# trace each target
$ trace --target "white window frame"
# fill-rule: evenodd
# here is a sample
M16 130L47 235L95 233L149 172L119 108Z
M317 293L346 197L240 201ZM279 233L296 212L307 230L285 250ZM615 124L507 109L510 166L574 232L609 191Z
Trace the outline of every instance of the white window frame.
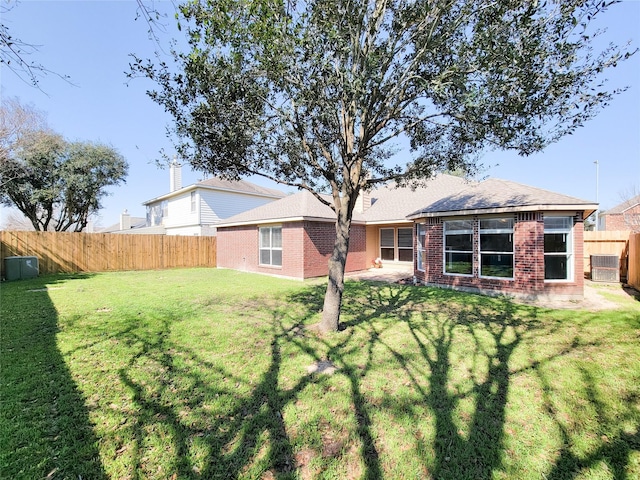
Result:
M282 225L272 225L268 226L259 227L258 231L259 241L258 264L261 266L276 267L282 268ZM274 246L274 237L273 233L275 229L280 231L280 246ZM267 230L269 231L269 245L263 245L263 231ZM273 251L280 251L280 263L273 263ZM262 252L269 251L269 263L262 263Z
M416 262L417 270L423 272L427 271L426 270L425 266L426 260L424 257L426 252L426 247L421 240L421 237L425 237L426 241L426 224L417 223L416 228L416 253L417 257Z
M379 257L384 261L395 261L396 255L396 235L395 228L391 227L379 228ZM383 231L389 231L393 232L392 237L392 245L383 245L382 243ZM382 252L383 248L386 249L393 249L393 259L384 258L384 256Z
M496 217L492 218L482 218L478 220L478 228L479 236L478 247L479 259L478 272L480 278L485 278L505 280L513 280L515 275L515 247L514 236L515 222L513 218L509 217ZM489 275L482 275L483 255L507 255L511 256L511 265L512 275L509 277ZM482 249L482 238L483 234L487 235L492 234L509 234L511 237L512 251L488 251L484 252ZM484 222L494 220L510 220L510 228L482 228L483 221Z
M197 201L196 193L197 192L193 191L191 192L190 193L190 209L191 213L196 213L196 209Z
M411 250L411 263L413 260L413 253L414 249L413 242L413 227L397 227L395 233L395 240L396 246L395 255L396 261L401 262L409 262L409 260L400 260L400 250L407 251ZM410 234L411 238L410 247L404 247L400 246L399 238L400 230L408 230Z
M553 228L544 226L544 235L548 234L563 234L567 235L565 242L567 246L567 251L563 252L544 252L545 259L552 256L563 256L567 258L567 276L563 279L546 279L546 265L545 268L545 283L565 283L574 281L574 241L573 237L574 219L571 215L545 215L544 219L550 219L565 218L567 226Z
M414 232L412 226L406 227L383 227L379 229L379 256L383 261L408 263L413 262L414 249L413 242L413 238ZM408 230L411 235L411 245L408 247L400 247L399 234L400 230ZM382 245L382 231L389 231L393 232L391 245ZM400 260L400 250L411 251L411 260ZM382 251L382 249L393 249L393 259L384 258Z
M473 267L474 247L473 220L465 219L460 219L456 220L448 220L443 222L443 240L442 244L443 262L443 274L456 276L473 277L474 265ZM453 232L462 232L465 234L471 234L471 250L447 250L447 237L448 231L447 226L455 222L462 222L460 221L469 222L471 228L462 230L453 230ZM458 253L471 254L471 272L467 273L447 272L447 253Z

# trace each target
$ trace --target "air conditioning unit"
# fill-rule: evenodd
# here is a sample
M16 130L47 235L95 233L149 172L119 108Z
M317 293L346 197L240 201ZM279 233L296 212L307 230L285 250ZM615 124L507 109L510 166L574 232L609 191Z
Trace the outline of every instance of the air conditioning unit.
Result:
M591 280L597 282L620 282L620 275L619 256L610 254L590 255L591 267Z
M38 257L26 256L25 257L19 256L5 257L5 279L8 281L26 279L36 278L39 272Z

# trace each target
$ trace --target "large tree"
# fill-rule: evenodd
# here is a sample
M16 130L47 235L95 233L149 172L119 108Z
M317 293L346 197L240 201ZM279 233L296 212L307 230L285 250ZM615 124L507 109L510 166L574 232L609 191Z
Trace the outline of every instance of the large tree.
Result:
M37 130L21 135L17 142L11 146L11 155L0 159L0 202L10 206L14 206L27 217L37 231L82 231L86 226L90 215L98 212L101 207L101 199L108 194L106 187L117 185L123 182L128 170L127 162L116 150L107 145L89 142L67 142L59 135L50 131Z
M45 114L37 109L32 105L24 105L17 98L7 97L3 97L0 103L0 165L3 165L5 161L14 154L14 150L20 143L22 138L31 132L48 130ZM0 183L0 185L10 179L5 173Z
M178 22L189 42L189 51L173 50L172 63L134 60L131 73L151 77L159 87L149 94L174 117L173 132L178 153L195 168L230 178L255 174L311 192L336 212L336 241L329 263L329 277L321 324L323 330L338 329L350 229L355 202L360 192L383 182L416 183L443 169L472 169L479 154L489 148L513 149L525 155L538 151L588 121L615 93L603 89L601 73L629 55L628 51L611 45L602 52L593 52L590 23L615 2L580 0L537 1L503 0L307 0L189 0L179 6ZM394 154L405 141L408 147L402 156ZM332 201L327 201L320 193L330 193Z

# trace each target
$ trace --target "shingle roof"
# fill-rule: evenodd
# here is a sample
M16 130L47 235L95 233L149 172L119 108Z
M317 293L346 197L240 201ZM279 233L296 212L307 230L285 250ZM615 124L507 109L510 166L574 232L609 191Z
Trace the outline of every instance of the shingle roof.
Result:
M461 178L442 174L428 181L426 185L413 190L407 187L396 188L395 185L385 186L374 190L370 193L372 204L364 213L354 212L353 223L376 223L405 222L407 214L434 201L468 186L469 182ZM242 224L255 224L264 222L279 221L286 219L308 219L334 221L336 217L334 211L329 207L321 203L314 195L305 190L295 194L231 217L222 222L218 227ZM331 204L332 200L330 196L324 196Z
M222 179L217 177L213 177L196 183L197 186L201 186L240 192L265 195L269 195L279 197L284 197L286 194L278 190L260 186L245 180L234 181Z
M525 209L547 210L580 209L591 212L597 209L596 203L513 182L499 179L488 179L475 185L470 186L458 193L447 196L409 215L409 218L419 218L425 216L437 216L463 214L509 212Z
M366 222L371 223L396 221L400 222L405 221L408 214L425 207L445 196L453 194L468 187L472 182L456 176L441 174L430 180L423 186L418 187L414 190L407 187L397 187L393 184L382 187L371 192L372 205L364 212L363 216Z
M130 229L136 229L141 228L146 226L146 217L130 217L131 225ZM107 227L101 229L95 230L99 233L110 233L120 231L120 221Z
M335 219L335 214L331 208L322 203L314 196L309 192L305 190L299 192L285 197L281 199L255 208L241 213L224 220L218 227L242 224L253 224L274 221L281 221L287 219L309 219L330 220ZM331 201L330 197L326 196L327 200Z
M248 181L242 179L237 181L225 180L217 177L213 177L162 195L142 203L147 205L182 194L197 188L214 189L247 194L266 196L274 198L281 198L287 196L283 191L260 186Z
M363 213L354 213L353 223L393 223L426 216L459 215L485 213L509 212L523 210L569 210L576 209L585 210L589 214L598 207L595 203L518 183L499 179L489 179L479 183L471 182L449 175L439 175L422 186L413 190L407 187L396 188L394 185L384 186L371 192L372 205ZM310 219L331 221L335 220L335 214L332 209L322 203L308 191L303 191L237 215L225 220L219 227L243 224L253 224L277 221ZM330 197L326 196L327 201L331 201Z
M623 213L627 210L636 206L640 204L640 195L638 195L621 203L603 213L603 215L614 214L619 214Z

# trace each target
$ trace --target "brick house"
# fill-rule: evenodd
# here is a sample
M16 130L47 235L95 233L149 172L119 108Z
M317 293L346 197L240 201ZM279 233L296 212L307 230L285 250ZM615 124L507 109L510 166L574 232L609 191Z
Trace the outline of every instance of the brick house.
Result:
M354 214L346 272L369 269L374 259L381 258L385 269L390 265L407 265L420 281L432 285L489 293L504 293L526 296L554 295L571 298L583 296L583 219L598 208L594 203L511 182L491 179L478 183L447 175L440 175L418 189L382 187L361 198ZM303 191L230 218L218 225L218 267L302 279L326 275L335 237L335 213L308 192Z
M320 202L309 192L303 191L277 201L237 215L218 225L217 263L219 267L301 279L327 275L327 261L331 253L335 236L335 229L331 217L332 211ZM347 265L347 271L366 269L364 254L365 250L364 225L358 218L352 226L350 248Z
M600 225L602 230L619 230L624 231L629 230L637 233L640 232L640 194L630 199L601 214L600 215Z
M424 284L485 293L504 293L524 297L551 296L565 298L583 298L583 220L598 208L594 203L503 180L489 179L446 197L408 216L416 222L416 247L415 276Z
M335 213L306 190L229 218L217 225L218 235L217 263L219 267L302 279L328 275L328 260L332 252L335 238ZM468 186L469 182L461 178L449 175L439 175L423 186L415 189L384 186L361 196L358 200L352 223L349 250L346 267L347 272L364 270L370 267L375 259L380 258L387 268L392 265L404 266L408 269L412 269L414 254L413 221L406 218L407 214Z

